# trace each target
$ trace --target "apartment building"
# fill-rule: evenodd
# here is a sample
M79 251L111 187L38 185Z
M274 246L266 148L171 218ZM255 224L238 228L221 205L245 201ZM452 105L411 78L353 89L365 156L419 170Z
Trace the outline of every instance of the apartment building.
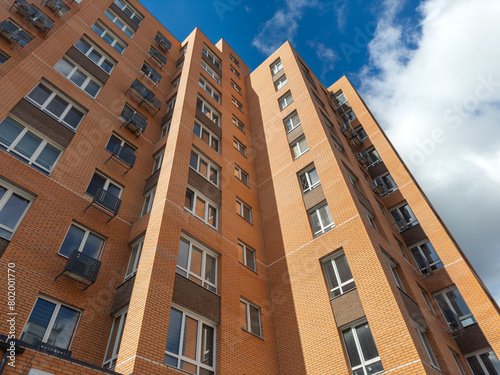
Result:
M500 334L499 308L346 76L326 89L289 43L283 45L253 71L223 39L215 45L197 28L181 43L136 0L45 0L40 3L8 0L0 8L0 258L3 278L0 373L37 375L84 374L389 374L499 374Z

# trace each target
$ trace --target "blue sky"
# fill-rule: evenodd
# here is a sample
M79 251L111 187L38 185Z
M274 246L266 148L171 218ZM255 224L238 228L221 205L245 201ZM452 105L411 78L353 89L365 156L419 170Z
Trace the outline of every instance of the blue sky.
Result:
M240 0L142 0L143 4L181 41L197 26L215 43L223 37L252 69L258 66L265 58L288 39L327 88L345 73L364 99L469 259L496 299L500 303L500 131L500 21L500 1L496 0L278 0L256 1Z

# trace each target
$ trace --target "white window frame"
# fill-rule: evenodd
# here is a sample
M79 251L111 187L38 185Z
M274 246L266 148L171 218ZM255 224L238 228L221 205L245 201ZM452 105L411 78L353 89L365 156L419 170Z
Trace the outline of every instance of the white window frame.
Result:
M240 303L245 304L246 306L246 326L245 330L250 333L258 337L262 337L262 326L261 311L260 307L249 301L243 298L240 298ZM251 316L250 311L250 307L257 309L258 313L258 323L259 333L252 332Z
M216 354L217 336L216 325L207 319L184 308L172 302L171 308L176 310L182 313L182 317L179 341L178 354L171 353L165 350L165 354L177 359L178 363L177 368L179 368L179 361L184 361L197 367L197 372L199 372L200 367L205 369L215 374L216 362ZM182 349L184 345L184 337L186 317L196 320L198 324L196 339L196 357L199 359L195 361L182 355ZM213 366L211 367L203 364L201 358L204 355L203 350L204 346L202 342L201 342L203 325L213 328L213 341L212 345L213 349Z
M237 209L237 214L250 223L253 223L253 218L252 209L248 204L244 203L241 199L237 198L236 199L236 204L239 208L239 213ZM247 208L249 213L249 219L247 219L244 215L244 209Z
M218 216L220 207L204 195L200 193L195 189L192 186L188 185L186 190L192 191L193 195L193 205L192 209L185 206L184 207L188 212L209 226L218 231ZM197 203L199 199L205 202L204 216L203 218L199 217L196 213ZM211 225L209 221L209 217L210 207L215 210L215 226Z
M6 152L16 155L21 160L27 164L42 170L42 173L51 174L62 155L64 149L50 140L43 134L26 125L22 122L11 116L7 116L2 122L8 119L16 125L24 128L9 146L8 145L0 141L0 149L4 147ZM29 132L41 139L41 143L33 153L29 159L24 155L15 150L15 148L18 144L28 132ZM35 162L47 145L60 152L58 156L52 165L51 169L49 170Z
M25 98L43 111L48 114L56 120L74 132L78 129L79 125L81 124L87 113L87 110L84 110L81 106L75 104L73 100L69 99L69 97L63 94L59 91L55 89L44 81L40 81L26 96ZM56 116L46 109L47 107L52 101L56 96L56 95L60 97L68 103L66 108L60 116ZM51 91L51 93L47 99L41 104L37 103L32 99L28 97L38 86L43 86L49 91ZM74 127L68 123L63 120L65 117L73 107L84 115L81 118L79 123Z
M242 263L248 268L255 272L257 272L257 265L256 252L254 249L247 245L243 242L239 240L238 245L242 252ZM248 263L247 254L247 250L253 253L254 268L250 267Z
M357 334L356 328L364 324L368 324L365 319L361 321L356 321L348 326L342 327L341 331L342 339L347 356L349 360L349 364L352 372L362 369L366 373L364 369L374 363L381 361L380 356L374 358L367 361L365 361L363 352ZM347 350L347 346L344 339L344 331L349 329L352 331L354 340L360 361L360 364L353 368L350 363L349 354ZM384 372L384 370L381 371L373 374L380 374ZM370 330L371 333L371 327Z
M384 185L386 189L386 191L383 195L387 195L392 192L398 189L398 186L395 181L391 174L388 172L385 173L379 176L377 176L381 178ZM388 187L385 180L384 181L384 177L388 179L394 186L391 188Z
M211 132L206 126L202 125L196 121L194 125L194 126L200 128L200 132L199 136L194 130L196 128L193 128L193 133L205 143L212 149L218 153L220 153L220 139ZM203 132L207 133L209 136L208 144L203 138ZM214 147L216 141L217 146L216 150Z
M171 82L172 86L172 90L173 89L179 86L180 82L181 74L178 74Z
M234 165L235 171L235 177L239 179L241 181L247 186L249 186L249 174L236 164ZM246 178L244 180L242 176L246 176ZM245 181L246 179L246 183Z
M156 190L156 186L150 190L145 194L144 195L144 200L143 207L141 213L141 217L145 216L145 215L151 211L154 200Z
M94 32L119 53L121 54L125 51L128 46L128 44L126 43L107 28L102 22L98 20L91 27ZM113 39L111 43L109 43L105 38L104 40L104 36L108 36L111 39ZM105 30L100 33L96 30L94 28ZM118 45L119 49L117 47Z
M113 132L110 137L107 144L106 145L105 149L108 150L110 152L114 152L108 149L107 148L107 146L111 140L111 137L113 137L117 138L120 142L120 146L122 147L126 145L129 149L133 149L134 151L134 155L137 150L133 145L129 143L120 136L117 134Z
M161 133L161 137L159 138L162 138L168 134L170 129L171 124L171 120L168 121L168 122L164 124L161 128L162 129Z
M314 231L314 227L312 225L312 219L311 217L313 213L317 213L316 214L320 220L319 221L320 227L321 227L318 231L314 232L314 236L317 237L327 232L335 227L335 225L328 203L325 201L316 206L309 210L308 209L308 213L313 231ZM323 223L323 219L320 215L320 209L326 207L330 213L331 218L332 216L332 223L326 226L325 227Z
M240 73L231 65L230 64L230 69L233 74L239 79L240 79Z
M289 91L286 93L281 97L278 100L280 108L280 111L282 111L294 102L293 95L292 97L291 91Z
M357 135L357 136L360 141L364 141L364 140L369 138L369 137L366 131L361 124L354 129L354 131ZM362 137L360 134L362 132L367 136Z
M112 369L116 366L116 362L121 341L128 311L128 306L123 309L114 315L113 323L108 340L103 363L102 367L108 369ZM118 318L120 318L119 325L116 332L117 332L114 343L111 343L111 339L114 331L116 322ZM107 355L110 354L110 359L106 360ZM109 352L112 347L112 353Z
M444 267L444 264L440 258L431 242L430 243L429 239L425 239L425 240L419 242L411 247L409 250L417 266L422 274L427 274L425 268L420 268L420 267L419 263L414 254L413 250L415 250L415 249L419 252L421 257L422 257L432 270L436 270ZM424 255L424 253L421 246L426 244L429 243L436 253L437 257L438 255L439 260L429 264L427 259ZM438 265L441 264L441 266Z
M144 236L142 236L142 237L134 242L131 246L131 252L128 265L127 266L126 274L125 277L125 281L134 276L136 273L139 261L141 256L142 250L144 243Z
M173 110L175 107L177 96L177 94L167 101L167 113Z
M219 255L214 252L210 250L205 246L192 238L185 235L181 235L181 239L189 243L188 257L187 262L189 269L186 269L178 264L178 261L176 264L176 273L179 273L180 275L189 279L195 278L201 282L200 285L207 289L213 291L211 292L217 293L218 277L218 269ZM202 252L201 275L197 275L191 271L191 267L193 251L193 247ZM206 263L207 255L215 259L214 279L214 283L207 280L206 275ZM181 271L182 273L177 272Z
M336 259L337 259L343 256L347 259L343 250L339 251L322 261L322 264L325 271L325 276L327 280L328 285L331 297L331 299L335 299L348 292L356 288L355 282L353 277L347 281L341 282L340 274L337 266ZM325 264L331 263L338 286L332 288L325 268ZM340 290L340 294L336 295L333 294L336 290ZM345 289L351 284L354 284L349 289ZM348 266L350 272L350 267L347 261Z
M32 204L35 198L29 194L24 191L19 189L13 185L10 184L5 181L0 179L0 185L7 190L4 194L0 200L0 212L5 206L5 205L9 200L12 195L15 194L29 201L27 206L20 216L18 221L14 227L10 228L0 223L0 228L10 233L11 233L10 237L5 239L10 241L12 237L15 233L25 216Z
M341 105L348 102L348 101L344 93L341 90L334 94L334 95L339 104Z
M235 81L231 79L231 86L241 95L242 95L242 91L241 87L234 82Z
M130 27L125 21L114 12L110 9L108 8L104 13L108 18L112 22L122 31L129 37L131 38L135 35L135 30Z
M244 111L242 103L241 103L233 96L232 95L231 100L233 104L237 108L242 112Z
M154 162L153 169L151 174L153 174L160 169L161 169L162 164L165 150L163 149L155 154L153 157L154 158Z
M424 349L429 360L430 365L434 368L439 371L441 370L440 368L437 360L430 344L424 331L418 327L416 329L421 343L424 348Z
M245 126L237 117L233 115L232 117L232 121L234 125L244 133L245 133Z
M203 49L202 51L204 55L208 57L218 69L221 69L221 61L212 51L209 47L204 44Z
M389 270L396 285L401 290L406 293L405 289L398 272L397 270L398 264L394 261L386 256L386 260L389 268Z
M207 81L202 75L200 75L199 80L199 84L216 102L220 104L221 98L221 93L217 90L210 84Z
M475 357L476 357L485 375L493 375L495 374L490 374L483 362L480 356L483 354L486 354L492 352L495 356L496 358L496 355L491 347L486 349L482 349L479 351L468 354L465 358L468 366L471 371L471 373L473 373L472 368L469 363L468 358Z
M219 127L220 127L220 122L221 116L220 112L217 111L211 106L202 98L198 95L197 101L196 108L200 110L202 112L213 122ZM199 102L201 102L201 109L198 105Z
M201 61L201 66L220 86L221 82L221 77L210 67L203 61Z
M270 68L273 76L277 74L277 73L283 69L283 65L279 57L277 60L270 65Z
M83 44L87 44L91 47L85 52L78 48L76 44L73 46L77 49L83 54L91 61L104 71L109 75L113 70L116 65L116 62L109 57L108 57L106 53L105 53L94 45L89 39L85 38L81 38L80 40ZM96 51L101 57L98 62L96 62L89 57L89 55L94 51ZM109 72L107 71L101 66L107 59L108 64L112 66Z
M34 36L20 26L11 19L10 18L5 20L5 22L7 22L11 24L12 26L17 28L17 29L22 31L24 35L24 37L19 40L18 43L20 46L24 47L30 42L34 39ZM24 44L22 43L23 41L24 43Z
M294 157L294 161L295 160L301 156L308 151L309 151L309 147L307 141L307 140L304 135L299 137L296 140L291 143L292 156ZM302 151L300 143L302 140L304 140L306 145L307 145L307 149L303 150ZM297 155L294 155L294 150L295 148L298 152Z
M391 215L391 216L394 220L394 216L392 214L393 211L397 211L399 215L402 219L407 227L411 227L415 225L419 224L419 222L408 203L404 200L403 202L395 206L390 209ZM401 209L406 206L407 206L408 210L410 214L410 221L406 221L406 220Z
M301 121L297 111L294 111L286 117L285 118L283 121L285 126L285 128L287 131L287 133L289 133L300 126L301 126ZM298 120L298 124L294 125L293 119L296 117ZM286 125L289 124L288 126Z
M102 89L103 85L89 73L87 72L77 64L67 57L65 56L54 65L54 69L87 94L93 98L96 98ZM56 66L64 60L66 64L74 66L67 76L62 73L62 72L58 70ZM71 79L77 71L82 75L86 76L85 80L80 87L79 85ZM91 95L85 88L92 82L99 87L95 95Z
M52 314L43 337L41 341L46 344L49 337L56 319L59 313L61 306L63 306L76 312L78 312L78 317L76 320L74 328L70 339L67 347L62 349L68 350L71 346L79 324L82 314L82 310L79 309L49 297L39 295L35 301L31 309L30 313L21 333L20 337L22 337L26 331L27 325L29 322L32 314L37 303L39 299L55 304L56 306Z
M117 6L133 21L138 25L140 25L144 18L144 16L140 13L127 2L123 0L115 0L114 3ZM131 13L131 15L128 15L126 11L128 9ZM134 15L139 21L138 23L134 19Z
M286 75L284 75L279 78L279 79L275 81L275 90L278 91L284 87L288 82Z
M468 326L472 324L477 323L477 321L472 312L468 314L460 316L455 310L448 297L446 293L453 290L457 290L464 303L470 312L470 309L467 304L467 303L458 289L455 285L452 285L432 294L435 300L437 305L443 316L445 321L448 322L448 318L447 318L445 313L442 309L436 298L438 295L442 295L448 307L452 312L456 314L458 318L462 323L466 320L471 319L470 323L464 324L464 327Z
M132 106L127 103L126 103L123 108L120 114L120 118L121 116L124 120L128 120L130 116L131 113L133 113L144 121L147 121L147 119L143 114L139 112ZM129 114L125 116L123 114L128 111L130 113Z
M366 150L366 151L369 157L369 160L372 162L366 166L368 167L366 168L370 168L375 165L381 162L382 162L382 160L378 152L375 148L374 146L370 147Z
M84 237L82 239L77 251L82 252L88 238L88 237L91 233L95 236L100 238L103 242L98 255L95 259L99 260L103 252L104 248L106 244L106 238L95 232L75 222L71 222L63 239L61 243L61 245L58 251L58 255L60 255L66 258L70 257L65 255L60 252L60 251L63 244L72 226L74 226L81 230L85 231Z
M358 180L359 180L357 176L352 172L346 168L346 172L347 172L350 183L352 184L354 188L360 192L362 192L361 191L358 184Z
M299 181L303 194L305 194L311 191L315 188L321 184L317 170L314 165L309 166L298 175ZM318 181L314 184L312 183L310 175L314 170L318 176ZM305 190L302 181L302 179L303 175L308 186Z
M233 144L234 148L238 150L243 156L247 157L247 150L246 146L235 137L233 137Z
M106 179L106 180L103 187L102 188L107 191L108 188L111 183L113 185L120 189L119 195L116 197L120 199L122 195L124 188L123 186L105 175L95 170L85 191L85 195L86 194L93 196L89 193L87 191L93 178L96 174Z
M205 157L199 152L193 149L190 155L190 168L192 169L205 178L209 182L219 188L220 174L220 168L216 164ZM207 169L207 175L202 174L200 169L202 161L206 163ZM197 156L196 167L191 166L191 157L194 153ZM215 184L210 178L212 171L215 171L217 177L217 181Z

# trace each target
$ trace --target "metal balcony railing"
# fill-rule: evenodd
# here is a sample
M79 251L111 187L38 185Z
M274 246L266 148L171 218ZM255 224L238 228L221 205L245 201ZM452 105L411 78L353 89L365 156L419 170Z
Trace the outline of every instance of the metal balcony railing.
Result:
M92 202L86 207L84 211L86 211L90 206L94 205L98 209L103 212L111 216L105 223L109 222L112 218L116 216L119 211L122 202L119 198L112 194L108 192L101 187L97 191L94 197Z
M147 64L143 64L141 70L144 74L146 76L152 80L155 84L156 87L162 79L162 75L152 67L151 66Z
M126 92L130 91L137 98L138 98L141 104L143 103L147 105L148 109L153 111L155 115L161 108L162 102L158 99L157 99L153 92L152 92L145 86L140 82L138 80L134 80L134 81L130 87Z
M449 331L453 334L453 338L454 338L461 335L465 333L465 330L461 320L460 319L457 314L450 309L444 311L449 328Z
M11 7L16 9L16 12L20 14L30 23L30 22L40 31L46 34L51 29L54 27L53 21L48 18L45 14L29 3L25 0L15 0Z
M19 50L19 42L24 39L26 35L24 31L20 29L12 23L7 20L0 23L0 36L4 37L9 43L14 44L13 49L15 45Z
M134 166L136 159L135 151L128 147L126 148L120 145L116 145L110 157L106 161L105 163L112 159L116 161L127 169L125 174Z
M155 48L151 48L149 52L150 55L152 59L156 61L161 67L165 66L167 59L159 50Z
M147 126L147 120L136 112L131 112L126 120L122 125L122 126L126 126L132 130L136 135L137 137L141 135L145 130Z
M372 163L371 159L369 155L366 151L367 150L361 149L357 156L357 158L358 162L363 165L365 166Z
M385 194L387 191L387 189L383 181L380 177L376 177L373 181L373 183L372 190L377 194L381 196Z
M55 279L56 279L60 276L65 276L76 281L84 284L85 286L83 290L87 289L91 285L96 281L101 265L100 261L81 252L77 250L73 250L70 255L67 262L65 267L62 273L58 275Z
M57 14L61 9L65 7L65 4L60 0L44 0L42 3L44 2L46 7L47 7Z
M155 37L156 44L162 51L167 52L169 51L172 46L172 43L164 36L160 33L158 32L156 36Z

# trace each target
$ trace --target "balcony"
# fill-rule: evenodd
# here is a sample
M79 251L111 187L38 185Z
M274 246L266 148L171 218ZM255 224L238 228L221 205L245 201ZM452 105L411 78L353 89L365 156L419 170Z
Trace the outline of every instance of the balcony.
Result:
M116 145L116 146L110 157L106 160L105 164L110 160L115 160L119 164L123 166L127 169L125 175L134 165L136 160L136 156L134 152L129 148L125 148L120 145Z
M149 65L145 63L144 63L141 69L141 70L144 74L144 76L146 76L150 79L155 83L155 87L158 85L162 78L162 75Z
M372 163L371 159L366 150L363 149L358 153L357 158L358 162L362 165L365 166Z
M360 146L362 142L355 131L353 130L351 130L350 133L350 137L349 142L355 147L356 147Z
M60 276L65 276L85 285L84 290L86 289L96 281L101 265L100 261L77 250L73 250L69 257L63 272L56 277L55 280Z
M463 335L465 332L464 326L459 318L456 313L449 309L444 311L449 328L450 333L452 333L454 339L455 337Z
M46 4L45 5L45 6L52 10L55 14L59 14L59 13L66 5L60 0L45 0L41 2Z
M345 121L340 127L342 133L349 141L351 137L352 139L352 132L353 132L350 126L349 122Z
M152 47L149 51L149 54L154 61L158 63L161 67L162 68L164 67L167 61L167 58L157 49Z
M387 193L387 189L383 181L380 177L376 177L373 181L373 184L372 189L377 195L381 196Z
M172 43L164 36L162 34L158 32L155 38L156 45L164 52L169 52L170 48L172 47Z
M140 104L145 103L148 109L155 114L161 109L162 104L160 100L156 98L153 92L152 92L145 86L137 80L135 80L127 91L130 92L139 100Z
M422 278L424 278L433 274L434 272L432 267L429 263L427 259L419 252L417 252L413 254L413 255L416 261L419 270L422 276Z
M147 120L137 113L135 112L131 112L127 120L120 126L126 126L133 131L136 135L138 137L144 132L147 126Z
M25 0L16 0L10 8L15 8L17 13L24 17L29 23L31 22L41 33L47 34L49 30L54 27L53 21L48 18L45 14L29 3Z
M86 211L89 207L93 205L97 209L111 216L106 222L106 223L116 216L119 211L122 202L119 198L103 189L104 188L99 188L96 193L92 202L86 207L84 211Z
M0 23L0 36L6 39L9 43L14 44L13 49L15 45L19 51L19 42L24 39L26 35L24 31L20 29L12 23L7 20Z

